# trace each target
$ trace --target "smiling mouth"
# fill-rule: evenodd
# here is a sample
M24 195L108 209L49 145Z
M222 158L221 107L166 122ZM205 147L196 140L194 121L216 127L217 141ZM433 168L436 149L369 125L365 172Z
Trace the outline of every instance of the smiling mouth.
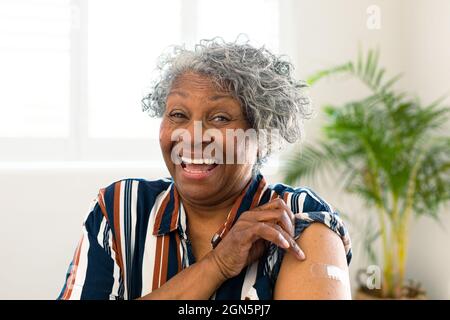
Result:
M181 157L181 166L184 171L192 175L197 175L201 176L203 175L207 175L219 165L217 164L215 159L208 159L204 158L200 159L193 159L185 157Z

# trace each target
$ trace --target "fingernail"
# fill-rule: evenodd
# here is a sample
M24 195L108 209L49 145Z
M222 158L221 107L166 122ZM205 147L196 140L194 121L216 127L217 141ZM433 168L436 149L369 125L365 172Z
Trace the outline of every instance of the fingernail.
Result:
M290 247L290 245L288 241L283 237L281 236L282 247L286 249Z
M301 260L305 260L306 257L304 253L299 247L296 243L294 247L294 248L299 259Z
M302 252L304 251L300 251L299 254L299 259L303 261L304 259L305 261L306 257L304 253Z

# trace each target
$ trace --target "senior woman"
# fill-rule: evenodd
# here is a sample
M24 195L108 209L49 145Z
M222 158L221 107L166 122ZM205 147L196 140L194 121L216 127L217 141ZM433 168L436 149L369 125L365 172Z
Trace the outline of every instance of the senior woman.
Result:
M83 224L83 233L67 273L65 284L58 299L349 299L350 295L347 266L351 258L350 239L343 223L336 212L329 204L308 188L295 188L282 184L267 184L259 169L273 148L267 148L251 139L240 150L234 135L230 140L226 132L255 130L260 137L263 130L276 129L277 135L289 143L297 141L300 136L302 120L307 114L309 103L301 90L304 85L293 77L291 63L263 48L256 48L248 43L228 42L217 39L203 40L191 51L179 46L170 54L163 56L158 68L160 72L150 93L144 99L144 110L162 118L159 137L162 154L171 177L157 180L129 179L118 181L100 190ZM202 136L194 141L199 128L215 133L214 137ZM235 161L239 153L243 153L249 161ZM207 155L206 150L213 141L217 147Z

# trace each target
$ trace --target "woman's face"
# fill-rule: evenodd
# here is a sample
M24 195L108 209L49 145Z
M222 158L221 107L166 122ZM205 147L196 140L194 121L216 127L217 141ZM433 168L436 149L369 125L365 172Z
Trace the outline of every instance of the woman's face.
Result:
M231 145L225 131L232 132L236 129L248 130L250 126L243 112L239 102L227 92L217 89L211 79L206 76L193 73L185 73L175 80L169 93L160 129L160 144L164 160L182 198L192 203L198 203L204 206L218 204L238 194L245 186L251 177L252 164L256 158L255 148L246 148L247 156L253 160L244 164L236 159L236 138ZM203 135L207 132L215 132L216 136L211 140L206 138L194 139L194 125L198 133L200 126ZM218 147L209 153L205 152L212 141L216 141ZM222 159L223 163L215 164L210 164L210 160ZM190 133L177 139L180 133ZM233 163L227 163L227 157L233 159ZM185 148L188 144L191 150L184 148L180 151L182 144ZM195 148L201 150L200 154L194 152ZM221 134L222 140L216 138L217 134ZM227 151L227 144L234 147ZM174 157L178 159L182 161L174 161ZM190 141L186 138L190 136Z

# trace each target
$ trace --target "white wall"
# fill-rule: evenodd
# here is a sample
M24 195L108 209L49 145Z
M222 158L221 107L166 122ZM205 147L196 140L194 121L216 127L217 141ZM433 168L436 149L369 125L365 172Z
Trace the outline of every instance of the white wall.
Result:
M305 0L299 1L285 0L281 3L285 10L281 16L282 26L281 51L290 55L297 68L298 74L303 77L320 68L342 62L355 57L359 41L364 49L378 44L381 50L381 61L392 74L404 71L405 77L401 84L404 88L417 93L427 102L450 90L450 2L445 0L380 0L376 1L358 0ZM99 188L123 177L159 178L167 173L164 168L124 168L111 169L103 168L82 169L0 169L0 263L0 299L52 299L57 296L63 283L66 271L80 234L81 224L91 201L96 195ZM443 248L449 241L450 214L446 213L443 219L444 230L435 223L426 218L418 220L412 226L408 272L408 276L422 281L431 298L450 298L450 252ZM364 88L353 82L343 83L338 80L319 83L311 92L316 107L329 102L338 103L357 95L365 94ZM367 210L361 203L336 191L332 182L323 182L317 185L310 184L321 195L359 220L363 220ZM369 30L366 26L366 8L373 3L381 8L381 30ZM318 138L322 118L320 114L306 125L306 140ZM360 257L360 252L355 251L355 257L351 267L352 276L365 262ZM355 226L350 226L354 241L358 240L358 231ZM276 176L268 177L269 182L280 180Z
M0 226L0 260L2 265L0 276L0 299L55 299L58 295L64 282L65 274L81 234L81 225L88 211L89 205L96 196L100 188L108 185L114 181L127 177L140 177L152 179L164 176L164 170L153 173L151 169L63 169L53 170L45 169L0 171L1 196L0 207L0 212L2 219Z
M427 1L423 0L417 0L412 3L405 1L404 12L404 34L408 41L404 56L406 60L406 70L408 74L406 87L415 92L426 102L430 102L444 94L450 94L450 1L444 0ZM437 299L450 299L450 251L447 246L450 242L450 206L442 211L440 224L429 218L420 218L413 223L411 233L410 254L408 264L408 276L421 281L423 285L428 291L431 297ZM450 121L446 127L447 134L450 130ZM446 99L446 104L450 105L450 99Z

